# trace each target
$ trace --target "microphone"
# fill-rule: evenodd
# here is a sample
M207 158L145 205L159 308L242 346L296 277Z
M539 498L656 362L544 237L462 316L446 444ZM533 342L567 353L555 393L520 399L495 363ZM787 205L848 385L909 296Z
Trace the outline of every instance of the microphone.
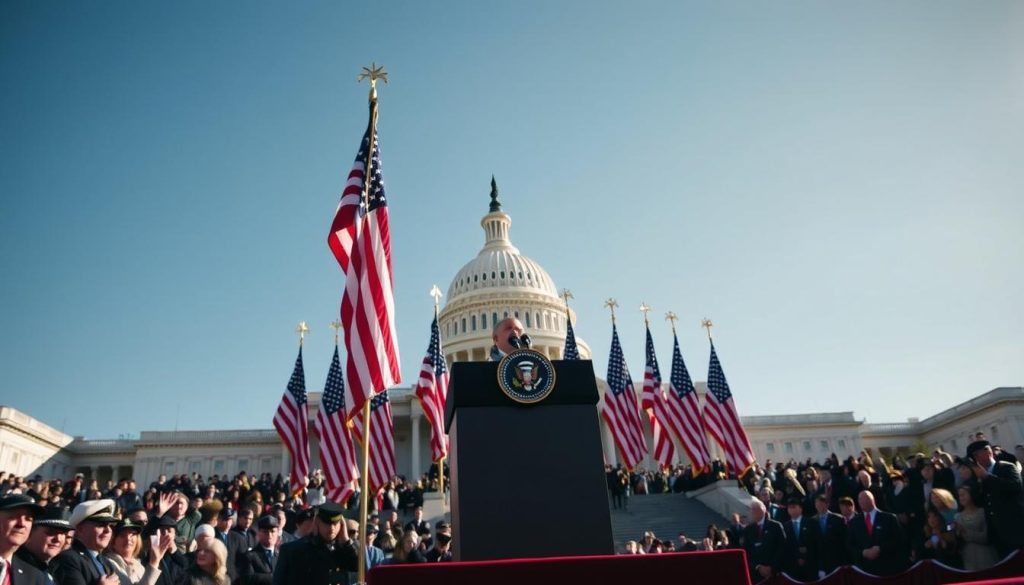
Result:
M508 344L517 349L522 349L522 344L519 337L517 337L513 332L508 338Z
M523 347L528 349L532 347L532 339L529 335L524 333L519 340Z

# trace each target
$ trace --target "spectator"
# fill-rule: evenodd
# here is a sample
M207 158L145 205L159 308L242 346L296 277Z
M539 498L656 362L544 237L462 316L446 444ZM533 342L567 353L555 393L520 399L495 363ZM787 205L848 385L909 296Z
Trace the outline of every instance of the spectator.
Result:
M16 551L25 544L29 537L34 517L41 512L40 508L31 497L23 494L12 494L0 498L0 563L4 575L8 576L18 574L16 585L21 585L23 580L30 585L43 585L45 578L44 573L15 555Z
M46 508L34 518L28 540L14 553L18 558L47 575L52 575L55 565L54 560L64 549L69 540L69 533L72 529L68 520L69 516L67 508ZM46 581L52 582L52 578Z
M960 500L961 510L955 517L955 530L962 546L962 552L963 568L969 571L975 571L985 569L994 565L998 560L996 549L990 544L989 533L984 509L978 507L978 502L980 495L980 487L976 484L967 484L958 489L958 493Z
M121 577L122 583L126 578L131 584L148 585L155 585L161 573L159 565L165 553L170 549L173 539L169 536L165 537L157 546L151 549L146 565L139 560L139 556L142 549L142 539L141 534L144 527L130 520L122 520L115 525L113 539L104 554L111 562L115 570Z
M858 499L862 512L851 520L848 527L848 546L850 558L855 565L868 573L876 575L891 575L899 572L905 568L906 551L896 515L876 509L873 494L866 489L859 494Z
M923 538L917 541L914 552L913 560L933 559L951 567L960 567L960 561L957 549L957 540L955 534L948 527L941 513L934 508L930 508L927 512Z
M75 532L71 549L58 554L53 578L63 585L91 584L102 585L116 585L122 583L115 571L112 563L101 555L111 542L113 525L119 521L113 514L115 507L114 500L103 499L86 501L77 505L71 514L70 523Z
M765 504L759 500L753 500L750 506L750 513L751 523L745 528L744 537L744 547L747 553L748 571L752 582L759 582L769 578L779 571L785 542L785 536L782 525L778 522L768 517Z
M188 585L229 585L226 568L227 550L223 542L215 539L209 539L196 550L195 565L188 570Z
M1003 461L996 461L990 444L984 440L978 440L968 446L967 457L977 482L981 485L982 496L978 503L984 503L989 530L993 537L993 543L1001 556L1005 556L1014 550L1024 547L1024 532L1021 528L1024 524L1024 490L1020 471L1015 464Z

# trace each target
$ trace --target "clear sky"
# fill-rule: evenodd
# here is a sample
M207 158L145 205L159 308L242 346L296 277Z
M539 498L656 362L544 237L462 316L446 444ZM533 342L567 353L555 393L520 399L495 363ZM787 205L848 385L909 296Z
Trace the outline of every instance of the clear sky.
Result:
M372 60L387 66L392 84L381 88L380 140L391 211L397 312L404 381L413 383L428 340L432 284L442 287L481 248L491 174L496 175L515 244L576 295L577 331L594 349L597 374L604 375L611 331L603 299L617 297L625 356L635 377L643 371L642 300L654 307L652 329L665 373L671 357L671 334L662 314L675 310L685 359L696 380L706 378L708 349L700 318L714 318L717 348L742 415L850 410L874 423L928 416L997 386L1024 385L1024 3L1011 1L721 2L460 2L66 1L8 0L0 5L0 326L0 400L71 434L106 439L144 430L268 427L295 360L297 321L311 323L305 351L308 390L322 390L333 347L329 324L340 305L341 274L324 240L366 120L366 87L354 78Z

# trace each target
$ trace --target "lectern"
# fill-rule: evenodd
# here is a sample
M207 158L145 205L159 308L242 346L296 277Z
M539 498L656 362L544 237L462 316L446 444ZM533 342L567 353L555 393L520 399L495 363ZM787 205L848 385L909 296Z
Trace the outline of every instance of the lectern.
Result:
M453 364L445 414L445 426L450 438L451 510L453 533L452 553L456 561L614 554L614 550L597 407L598 391L591 361L587 360L553 361L557 383L544 400L535 404L522 404L508 397L499 386L496 362L463 362Z

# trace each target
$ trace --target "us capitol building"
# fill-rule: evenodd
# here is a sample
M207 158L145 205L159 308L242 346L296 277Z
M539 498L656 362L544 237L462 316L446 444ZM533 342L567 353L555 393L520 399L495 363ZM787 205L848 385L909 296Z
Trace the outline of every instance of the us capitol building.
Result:
M203 475L287 473L288 453L274 430L142 431L136 440L99 440L71 437L12 407L0 405L0 470L19 475L67 478L78 472L101 481L132 476L144 487L162 474L198 473ZM979 431L1008 450L1024 442L1024 387L999 387L922 420L874 424L855 419L852 411L823 413L741 417L759 461L823 459L834 451L842 458L869 447L888 455L895 450L941 449L960 454L969 442L968 435ZM481 220L486 242L478 254L458 271L449 286L446 303L438 317L447 362L487 360L491 343L491 329L498 320L511 316L521 319L534 341L533 347L553 359L560 359L566 332L566 308L550 275L535 261L521 254L510 240L511 217L503 211L493 179L489 212ZM398 472L413 480L430 469L430 427L411 386L390 388ZM312 425L320 400L320 393L310 392L309 397L311 467L319 467L319 449ZM615 463L618 459L609 431L601 420L606 461ZM576 337L582 359L591 359L590 345ZM703 403L706 384L695 382ZM654 467L649 457L643 465L649 469ZM604 381L599 379L599 388L603 397ZM677 447L678 457L685 458L685 452Z

